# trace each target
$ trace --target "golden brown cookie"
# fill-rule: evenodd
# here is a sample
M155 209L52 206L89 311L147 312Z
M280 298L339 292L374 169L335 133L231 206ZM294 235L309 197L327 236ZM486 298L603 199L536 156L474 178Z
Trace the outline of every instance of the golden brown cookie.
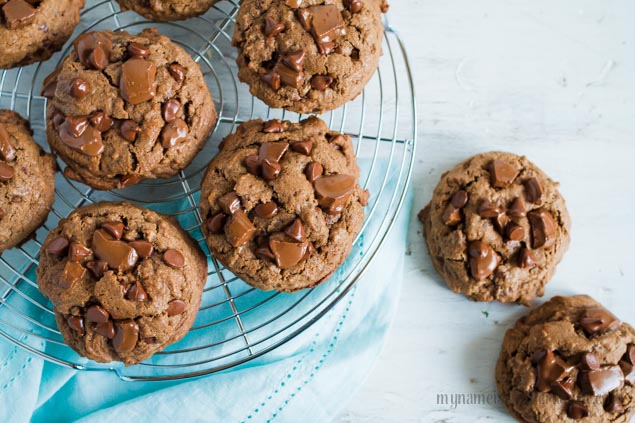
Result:
M202 15L219 0L154 0L150 1L128 0L117 0L120 6L123 11L131 10L150 20L163 22L181 20Z

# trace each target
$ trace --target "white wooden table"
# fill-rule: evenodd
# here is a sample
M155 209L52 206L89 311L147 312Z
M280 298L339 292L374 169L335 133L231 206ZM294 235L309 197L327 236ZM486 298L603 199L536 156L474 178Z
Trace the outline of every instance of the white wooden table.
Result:
M414 185L416 189L400 307L383 353L370 377L336 422L437 422L512 421L500 405L438 404L437 394L484 394L483 398L496 393L493 372L503 334L526 310L523 306L475 303L449 291L434 272L424 244L416 214L428 201L441 173L472 154L492 150L505 150L526 155L560 183L573 220L572 245L539 303L557 294L587 293L603 303L624 320L635 324L635 27L635 3L631 0L393 0L390 18L406 40L417 83L420 131Z

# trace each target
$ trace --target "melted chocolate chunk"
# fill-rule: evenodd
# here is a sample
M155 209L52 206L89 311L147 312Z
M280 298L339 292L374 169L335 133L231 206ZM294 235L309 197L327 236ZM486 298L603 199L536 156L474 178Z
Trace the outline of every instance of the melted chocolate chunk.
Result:
M297 218L285 229L284 233L292 239L298 242L306 242L306 237L304 227L301 220Z
M173 98L166 101L162 106L162 116L165 122L170 122L177 118L177 116L181 108L181 103L176 99Z
M492 186L496 188L504 188L511 184L515 179L519 173L517 169L505 162L501 160L493 160L490 166L491 182Z
M269 201L271 202L257 204L254 210L254 214L259 217L264 218L268 218L268 219L273 217L277 214L278 210L278 205L273 201Z
M186 69L182 66L176 63L174 63L168 66L168 70L173 79L179 84L180 84L184 81L186 73Z
M500 257L496 253L493 248L481 241L474 241L469 244L468 249L470 273L475 280L479 281L485 279L491 275L492 275L497 266L500 261Z
M84 98L90 94L90 87L87 81L81 78L75 78L70 82L69 91L70 95L75 98L80 99Z
M81 63L86 67L101 70L106 69L112 49L112 41L108 35L104 33L95 32L91 33L85 34L77 38L74 44L76 52Z
M305 240L304 242L296 242L296 240L290 240L285 234L279 233L273 233L269 239L269 247L275 258L276 265L282 269L287 269L297 264L305 259L309 246L309 242Z
M318 6L312 6L298 10L298 18L305 29L310 31L314 39L321 54L329 54L334 48L334 41L346 34L346 27L340 12L336 5L320 5Z
M100 260L87 261L86 266L93 274L97 279L101 279L101 278L108 269L108 264L106 261Z
M328 75L314 75L311 80L311 87L316 90L323 91L331 87L334 81L334 78Z
M339 214L349 200L355 188L355 177L350 175L340 174L322 176L316 179L313 183L319 206L328 214Z
M125 225L121 222L105 222L100 227L113 237L119 241L122 237L125 229Z
M308 156L311 155L312 150L313 148L313 144L311 141L307 140L307 141L296 142L291 145L291 150L298 153Z
M218 234L222 232L226 222L226 215L223 213L217 213L207 219L206 224L208 231L213 234Z
M569 418L576 420L588 417L589 413L588 409L582 402L576 401L570 401L567 405L566 413Z
M110 315L107 310L105 310L101 305L96 304L91 306L86 309L85 317L88 321L96 323L105 323L109 321Z
M311 162L306 166L305 170L305 174L309 182L313 183L320 177L321 177L324 171L323 167L320 163L316 162Z
M24 0L10 0L1 8L4 14L7 27L12 30L19 29L32 23L35 19L38 10Z
M267 15L265 18L265 23L263 31L266 37L273 37L284 31L285 25L275 20L270 16Z
M92 246L95 256L101 260L107 262L109 267L118 271L127 271L133 269L137 262L138 256L136 250L123 241L116 240L103 230L99 229L94 232L92 242Z
M164 148L169 149L173 147L187 138L188 130L188 125L184 120L180 118L176 118L165 125L161 133L162 145Z
M243 210L237 210L232 216L227 229L227 241L234 247L239 247L246 244L253 239L257 230Z
M81 336L84 336L85 332L85 327L83 318L79 316L73 316L71 315L66 318L67 323L70 328L76 332Z
M176 315L180 314L184 312L186 307L186 303L184 301L178 300L173 300L168 303L168 307L166 310L167 315L170 316Z
M233 214L241 208L241 202L238 196L235 192L231 192L222 196L217 199L217 203L218 205L224 213L229 215Z
M620 327L622 323L620 320L607 310L603 308L593 308L585 310L580 320L580 324L585 333L590 337L594 337L605 333L615 331Z
M74 242L69 245L69 260L75 262L79 262L88 257L92 255L92 250L83 245L79 243Z
M527 199L530 203L539 203L542 197L543 193L543 189L540 183L537 178L531 178L526 181L524 185L525 187L525 191Z
M69 247L69 243L68 239L62 236L57 236L59 237L53 239L48 245L46 251L50 254L60 257L66 255Z
M263 123L263 132L266 133L281 133L285 131L285 123L279 119L273 119Z
M580 373L578 377L578 381L583 393L590 395L599 396L604 395L622 386L624 380L624 376L620 366L614 365L603 367L597 370L585 371Z
M68 261L65 265L64 270L62 276L58 282L59 286L65 289L69 289L70 288L84 277L86 269L80 264L76 262Z
M120 129L120 133L123 138L128 141L133 142L136 140L138 134L141 130L140 126L136 122L132 120L126 120L121 123Z
M145 102L153 98L156 94L156 67L154 63L141 58L134 57L123 63L121 72L120 83L120 93L122 98L129 103L135 105Z
M151 243L147 241L143 240L136 240L129 243L129 245L137 251L137 253L141 259L145 259L151 256L153 252L153 247Z
M126 299L131 301L142 302L147 299L147 294L140 282L135 282L128 288L125 295Z
M138 341L139 331L139 327L137 323L131 319L127 321L117 322L115 326L115 335L112 342L114 348L117 353L128 353L133 351Z
M173 249L169 249L164 252L163 257L164 262L169 266L173 268L181 268L185 265L185 261L184 257L180 251Z
M548 210L542 208L533 210L527 214L531 226L532 242L532 246L534 249L541 248L549 248L555 244L558 229L558 225L553 216Z
M550 350L539 350L534 355L533 361L537 368L537 377L535 386L535 390L539 392L551 392L553 382L563 381L570 374L574 367L569 365L557 354Z

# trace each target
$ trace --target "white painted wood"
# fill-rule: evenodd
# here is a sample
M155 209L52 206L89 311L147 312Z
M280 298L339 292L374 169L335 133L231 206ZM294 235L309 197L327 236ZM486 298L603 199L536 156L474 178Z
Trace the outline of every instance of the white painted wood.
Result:
M557 294L589 293L625 320L635 324L635 253L635 163L635 3L631 0L392 0L391 21L406 40L414 70L418 94L420 132L414 183L416 190L400 310L378 363L365 385L335 421L339 422L447 422L512 421L500 406L472 405L437 405L437 393L495 393L493 372L504 331L527 310L523 306L474 303L449 291L432 269L415 213L427 203L442 172L472 154L492 150L506 150L526 155L560 183L573 219L572 244L541 302Z

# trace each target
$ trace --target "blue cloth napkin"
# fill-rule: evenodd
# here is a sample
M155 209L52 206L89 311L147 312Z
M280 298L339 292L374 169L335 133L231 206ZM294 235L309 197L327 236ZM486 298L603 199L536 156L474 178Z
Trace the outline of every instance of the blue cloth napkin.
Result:
M188 381L172 382L123 382L111 372L74 371L43 360L0 338L0 422L64 422L75 421L90 422L199 421L222 422L329 422L363 382L379 353L396 308L401 284L405 244L410 208L407 200L391 233L360 281L330 312L294 340L264 356L228 371Z

